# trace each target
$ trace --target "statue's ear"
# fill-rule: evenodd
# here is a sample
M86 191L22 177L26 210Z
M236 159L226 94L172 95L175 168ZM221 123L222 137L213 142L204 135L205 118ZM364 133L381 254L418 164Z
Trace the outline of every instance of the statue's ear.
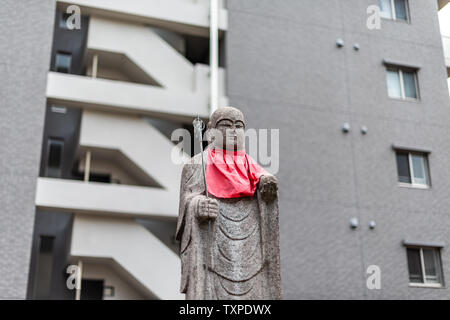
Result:
M211 134L212 125L211 121L208 121L207 125L207 129L205 133L207 141L209 142L207 143L212 143L214 140L214 136L215 135Z

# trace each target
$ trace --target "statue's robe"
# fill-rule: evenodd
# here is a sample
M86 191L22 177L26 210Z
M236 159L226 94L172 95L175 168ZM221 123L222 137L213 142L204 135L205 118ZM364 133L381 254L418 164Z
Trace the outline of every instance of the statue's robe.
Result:
M212 220L200 221L196 216L196 209L201 195L205 195L204 181L200 153L191 159L183 168L181 180L179 212L176 234L176 238L180 241L180 253L182 266L180 291L186 294L186 299L281 299L282 295L281 286L279 240L279 221L278 198L268 204L263 200L258 189L253 197L246 197L226 199L211 197L217 200L219 204L219 214L217 218Z

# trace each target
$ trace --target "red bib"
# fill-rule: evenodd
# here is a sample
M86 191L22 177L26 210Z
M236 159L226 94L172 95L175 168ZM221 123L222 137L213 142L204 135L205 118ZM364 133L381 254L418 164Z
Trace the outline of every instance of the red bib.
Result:
M260 178L263 174L264 175L269 173L264 169L250 156L245 153L245 150L237 151L232 151L220 149L209 149L206 164L206 180L208 192L218 198L232 198L249 196L253 196Z

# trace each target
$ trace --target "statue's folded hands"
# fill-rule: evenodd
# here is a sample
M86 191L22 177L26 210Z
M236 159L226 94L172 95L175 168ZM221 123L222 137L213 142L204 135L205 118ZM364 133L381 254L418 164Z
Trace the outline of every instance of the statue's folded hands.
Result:
M196 213L197 218L201 220L214 219L216 219L219 212L219 206L218 201L212 198L208 198L205 196L200 196L200 198L198 202Z

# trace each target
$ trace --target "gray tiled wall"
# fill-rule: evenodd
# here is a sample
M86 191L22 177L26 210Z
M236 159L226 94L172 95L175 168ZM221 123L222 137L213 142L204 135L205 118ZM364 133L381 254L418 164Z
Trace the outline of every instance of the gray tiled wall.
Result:
M39 166L46 100L45 94L47 73L49 65L55 6L55 0L2 0L0 12L0 299L24 299L26 294L33 227L35 212L34 199Z

